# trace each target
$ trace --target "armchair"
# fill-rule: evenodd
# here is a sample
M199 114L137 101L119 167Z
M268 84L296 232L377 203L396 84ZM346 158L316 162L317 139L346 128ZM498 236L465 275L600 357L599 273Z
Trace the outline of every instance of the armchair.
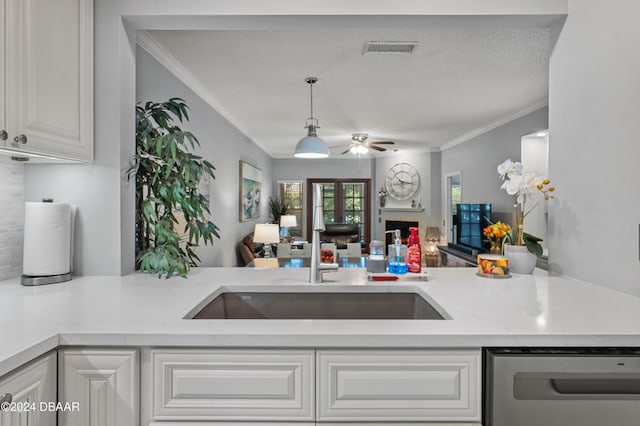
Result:
M336 245L337 249L346 249L348 243L360 243L359 229L358 224L337 224L325 224L325 230L321 234L321 241L327 243L332 243Z

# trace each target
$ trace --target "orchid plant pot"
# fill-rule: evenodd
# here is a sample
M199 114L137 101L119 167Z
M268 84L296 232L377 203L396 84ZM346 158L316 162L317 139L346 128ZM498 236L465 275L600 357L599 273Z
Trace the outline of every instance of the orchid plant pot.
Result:
M532 274L536 266L537 256L529 251L526 246L521 246L506 244L504 247L504 255L509 261L509 269L511 273L528 274Z

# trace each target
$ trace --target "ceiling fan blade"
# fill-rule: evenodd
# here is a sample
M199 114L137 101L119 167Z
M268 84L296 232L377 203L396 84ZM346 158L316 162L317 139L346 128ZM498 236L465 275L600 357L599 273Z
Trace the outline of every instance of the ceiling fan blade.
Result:
M395 144L395 142L393 141L371 141L373 142L368 142L368 144Z
M380 147L373 145L369 145L371 146L366 147L381 152L386 151L386 148Z
M349 152L350 150L350 148L342 152L341 153L340 155L343 155Z

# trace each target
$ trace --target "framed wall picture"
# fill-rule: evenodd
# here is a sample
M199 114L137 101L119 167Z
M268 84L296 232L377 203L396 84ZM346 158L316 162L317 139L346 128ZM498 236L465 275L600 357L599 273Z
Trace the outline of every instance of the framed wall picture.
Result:
M260 169L244 161L240 161L240 221L244 222L257 219L260 215L260 207L261 191L262 173Z

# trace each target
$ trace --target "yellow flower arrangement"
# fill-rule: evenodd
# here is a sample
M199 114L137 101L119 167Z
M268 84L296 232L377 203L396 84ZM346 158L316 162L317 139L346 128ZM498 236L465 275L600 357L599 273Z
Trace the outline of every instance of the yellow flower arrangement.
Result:
M485 236L486 240L490 242L492 247L498 247L501 253L502 248L502 244L505 238L510 233L511 229L509 225L499 221L499 222L492 224L488 226L483 229L483 235Z

